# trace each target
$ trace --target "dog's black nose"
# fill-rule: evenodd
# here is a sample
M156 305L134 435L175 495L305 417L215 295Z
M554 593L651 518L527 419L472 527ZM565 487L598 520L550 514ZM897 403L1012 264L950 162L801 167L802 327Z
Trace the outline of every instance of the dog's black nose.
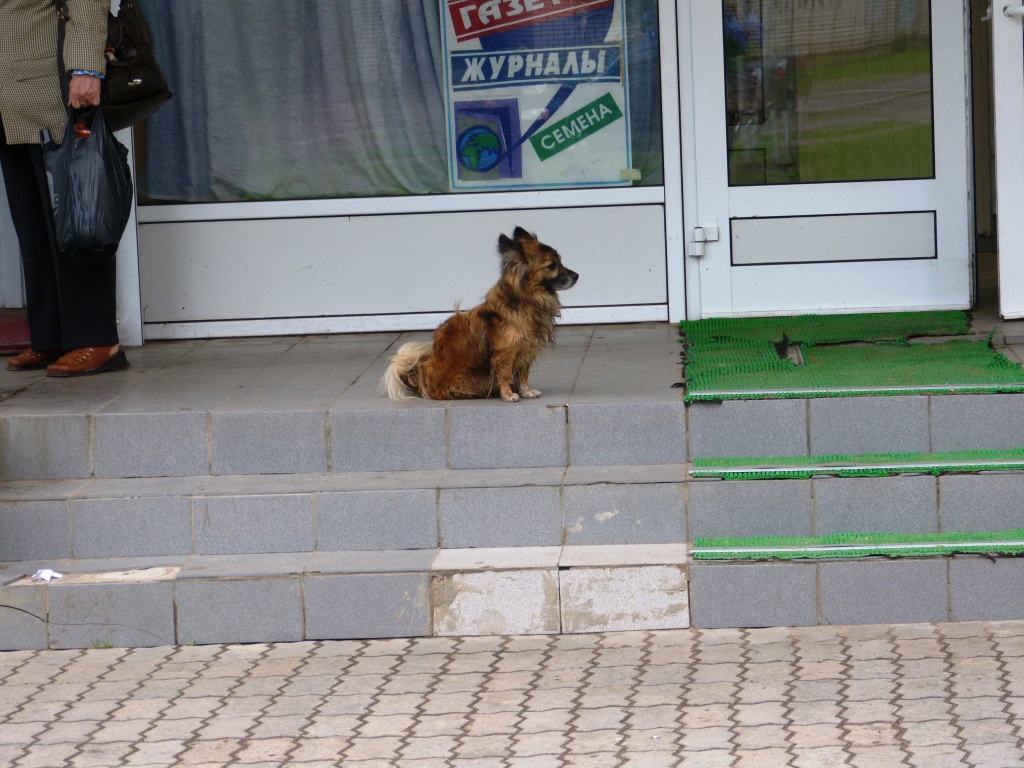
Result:
M562 273L558 275L558 285L555 291L566 291L574 286L576 281L580 280L580 275L574 272L570 269L563 269Z
M577 273L564 267L560 267L557 274L553 277L546 280L542 281L542 285L549 290L554 291L566 290L574 286L579 277Z

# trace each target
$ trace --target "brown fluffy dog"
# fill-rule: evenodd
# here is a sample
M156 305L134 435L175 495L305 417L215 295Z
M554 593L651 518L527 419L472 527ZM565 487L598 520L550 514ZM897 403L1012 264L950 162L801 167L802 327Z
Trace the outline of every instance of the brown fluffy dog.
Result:
M560 313L561 306L557 291L573 287L579 275L564 267L556 250L538 241L535 235L517 226L511 239L502 234L497 241L501 260L501 277L481 304L465 312L458 310L435 331L432 344L409 342L399 348L381 382L380 390L394 399L406 399L416 396L442 400L447 399L486 398L498 393L507 402L539 397L541 392L528 386L530 368L541 349L553 342L556 318Z

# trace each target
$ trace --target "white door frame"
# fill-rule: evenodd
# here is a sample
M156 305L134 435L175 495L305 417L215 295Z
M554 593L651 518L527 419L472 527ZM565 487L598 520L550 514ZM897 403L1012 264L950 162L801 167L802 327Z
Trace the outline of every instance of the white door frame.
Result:
M680 42L682 74L684 158L689 161L698 191L692 192L684 179L685 201L697 207L688 218L688 226L719 227L719 241L705 243L703 257L686 257L687 317L805 311L833 312L881 309L969 308L970 302L970 269L973 258L973 217L969 207L971 176L969 89L969 8L950 14L945 0L932 0L932 50L935 163L935 179L728 187L721 2L680 2ZM730 217L854 214L937 210L938 259L912 262L902 261L849 263L810 267L790 263L769 269L731 268ZM800 297L785 293L803 280L803 286L845 285L849 299L838 293L834 302L800 305ZM902 280L921 286L917 294L890 286ZM755 293L773 298L747 305L744 298Z
M1024 32L1019 13L1024 13L1020 0L994 0L989 13L992 29L996 202L999 302L1000 315L1005 319L1024 317L1024 217L1014 210L1024 198L1024 141L1021 137L1021 128L1024 123Z
M676 39L678 68L680 123L679 133L682 153L680 171L682 175L682 217L679 223L682 230L682 243L678 250L679 260L680 285L685 285L685 316L678 319L697 319L702 318L700 272L687 263L685 252L686 228L694 226L698 219L697 198L697 152L696 135L697 115L695 91L695 59L692 53L694 3L689 0L678 0L676 21L677 27ZM698 9L708 0L695 0ZM663 58L662 65L663 69L667 66Z
M117 138L130 150L128 159L135 191L131 214L116 256L116 271L117 279L116 294L117 314L116 319L120 344L127 346L137 346L143 343L141 296L139 276L138 238L137 223L137 177L134 159L134 144L132 130L128 128L116 133ZM120 7L120 0L111 0L111 12L117 14Z
M117 313L116 318L119 341L126 346L135 346L143 344L142 312L139 270L137 215L137 195L136 193L129 220L119 245L116 257L116 297ZM117 138L129 149L129 164L137 194L137 179L134 161L134 144L132 130L128 128L116 133Z
M661 73L663 176L664 191L668 318L670 322L677 323L686 318L689 301L684 264L685 244L684 223L691 220L688 206L694 198L693 190L686 186L692 182L683 171L688 159L687 142L692 140L692 132L688 130L683 105L693 103L689 96L691 85L685 81L679 64L683 29L689 26L689 0L659 0L659 57Z

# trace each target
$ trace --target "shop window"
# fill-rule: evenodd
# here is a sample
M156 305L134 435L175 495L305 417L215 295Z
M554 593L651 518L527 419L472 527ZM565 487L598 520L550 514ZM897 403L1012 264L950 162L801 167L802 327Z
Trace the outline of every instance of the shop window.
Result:
M934 177L930 12L927 0L723 0L723 18L730 184L741 185L927 178Z
M140 202L151 204L413 195L475 191L662 184L661 105L657 0L376 0L367 3L344 0L152 0L145 8L174 98L135 132Z

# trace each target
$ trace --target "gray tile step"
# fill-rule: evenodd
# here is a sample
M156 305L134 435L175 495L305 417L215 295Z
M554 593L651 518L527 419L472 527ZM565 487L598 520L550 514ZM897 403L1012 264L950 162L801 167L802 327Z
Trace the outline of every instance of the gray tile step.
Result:
M684 406L678 394L632 398L622 395L509 404L498 401L392 403L368 396L328 408L270 399L263 408L236 406L228 410L150 410L146 412L0 407L0 477L13 480L324 473L660 464L685 462L692 458L794 456L1016 448L1024 442L1024 394L838 398L700 403Z
M0 562L39 559L251 554L348 550L374 550L482 547L678 543L686 540L684 464L665 465L484 470L443 470L398 472L194 477L102 480L12 481L0 485Z
M128 350L131 368L117 375L64 381L48 378L41 372L0 372L0 477L10 479L54 479L425 470L686 462L685 416L681 390L672 387L680 379L678 328L672 323L559 327L557 344L539 356L531 382L544 391L539 399L509 405L498 400L449 402L421 400L394 402L378 395L378 384L391 356L404 341L429 339L429 333L375 333L321 336L157 342Z
M347 550L357 551L582 545L669 544L707 537L798 536L851 532L867 533L1012 530L1024 528L1024 472L849 478L823 476L810 479L762 480L692 479L685 464L658 465L480 470L462 470L87 480L13 481L0 484L0 562L44 559L268 554Z
M56 561L45 566L62 575L49 582L32 579L41 563L23 562L0 566L0 650L35 648L69 648L107 645L140 646L198 643L280 642L300 640L448 635L519 634L683 628L689 626L685 545L630 546L363 552L321 552L298 555L244 555Z
M875 558L792 562L724 563L692 562L689 571L692 626L701 628L828 625L833 624L874 624L1016 619L1024 618L1024 558L959 555L950 557Z
M691 563L685 545L617 545L374 552L323 552L294 555L245 555L24 562L0 566L0 650L261 642L391 637L639 631L692 626L704 628L1024 619L1024 559L969 556L776 563ZM42 566L64 574L48 584L27 578Z
M419 400L397 403L368 397L351 404L324 409L271 400L262 408L202 411L178 410L121 413L101 410L74 412L25 412L0 409L0 477L13 480L145 477L545 467L680 463L686 461L685 408L677 391L666 388L665 398L615 398L608 402L575 401L568 403L477 401L447 403Z
M694 403L687 408L689 456L710 458L733 457L814 456L830 454L921 453L980 449L1009 449L1024 445L1024 394L980 394L972 395L929 395L886 397L852 397Z
M807 479L729 480L690 479L687 483L687 521L690 537L806 536L839 533L905 533L990 531L1024 529L1024 473L1019 471L952 474L848 478L823 475Z

